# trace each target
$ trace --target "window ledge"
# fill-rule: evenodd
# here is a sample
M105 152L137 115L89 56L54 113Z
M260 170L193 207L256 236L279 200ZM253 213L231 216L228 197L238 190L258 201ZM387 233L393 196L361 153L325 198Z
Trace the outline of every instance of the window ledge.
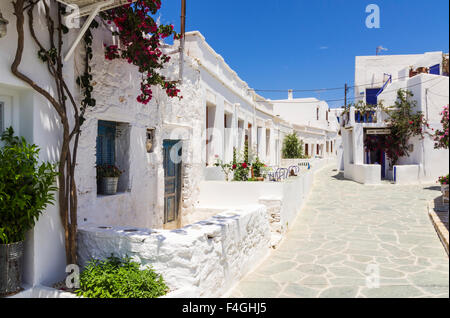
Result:
M97 198L99 199L103 199L111 197L115 197L126 196L130 195L130 192L132 191L126 191L124 192L118 192L115 194L109 195L101 194L97 194Z

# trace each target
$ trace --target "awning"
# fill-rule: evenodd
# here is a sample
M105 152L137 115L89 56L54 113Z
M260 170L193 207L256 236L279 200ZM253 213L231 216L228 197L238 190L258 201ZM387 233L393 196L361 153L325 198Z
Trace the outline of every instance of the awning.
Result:
M64 58L64 61L67 61L73 53L76 47L83 37L88 28L93 20L99 12L130 3L128 0L56 0L59 2L67 6L72 9L71 13L67 14L65 18L79 18L84 16L88 16L88 17L80 31L80 32ZM137 0L133 0L134 3Z
M78 17L89 15L93 11L95 7L99 5L104 4L100 11L108 10L112 8L117 7L129 3L129 0L114 0L110 3L110 1L106 0L57 0L57 1L70 7L78 7L80 12ZM137 0L133 0L134 3Z

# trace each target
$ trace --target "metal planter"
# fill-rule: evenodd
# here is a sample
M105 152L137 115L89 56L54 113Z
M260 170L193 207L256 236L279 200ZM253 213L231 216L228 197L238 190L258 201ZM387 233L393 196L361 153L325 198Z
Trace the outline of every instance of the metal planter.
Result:
M442 197L443 202L444 206L446 203L448 206L449 202L449 185L441 185L441 191L443 196Z
M23 261L24 241L10 244L0 244L0 295L8 295L16 293L21 290Z
M100 184L101 194L108 195L113 195L117 193L118 182L119 178L117 177L105 177L100 180Z

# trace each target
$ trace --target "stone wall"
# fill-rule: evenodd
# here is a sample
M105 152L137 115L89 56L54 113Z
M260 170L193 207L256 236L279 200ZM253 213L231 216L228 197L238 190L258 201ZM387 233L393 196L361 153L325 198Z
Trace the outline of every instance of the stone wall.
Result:
M84 266L89 259L102 259L114 254L121 257L128 255L143 266L151 265L156 271L162 275L172 291L190 291L179 297L220 297L226 292L266 256L269 250L270 230L265 206L259 205L253 205L220 213L209 219L189 225L177 230L155 230L120 227L101 228L97 225L85 224L79 227L78 244L80 266Z

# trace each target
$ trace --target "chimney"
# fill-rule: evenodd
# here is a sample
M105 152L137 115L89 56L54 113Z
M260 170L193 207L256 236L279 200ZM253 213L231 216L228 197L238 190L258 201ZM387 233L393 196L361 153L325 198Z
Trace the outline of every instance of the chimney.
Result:
M293 100L293 90L291 89L289 90L288 91L288 100Z

